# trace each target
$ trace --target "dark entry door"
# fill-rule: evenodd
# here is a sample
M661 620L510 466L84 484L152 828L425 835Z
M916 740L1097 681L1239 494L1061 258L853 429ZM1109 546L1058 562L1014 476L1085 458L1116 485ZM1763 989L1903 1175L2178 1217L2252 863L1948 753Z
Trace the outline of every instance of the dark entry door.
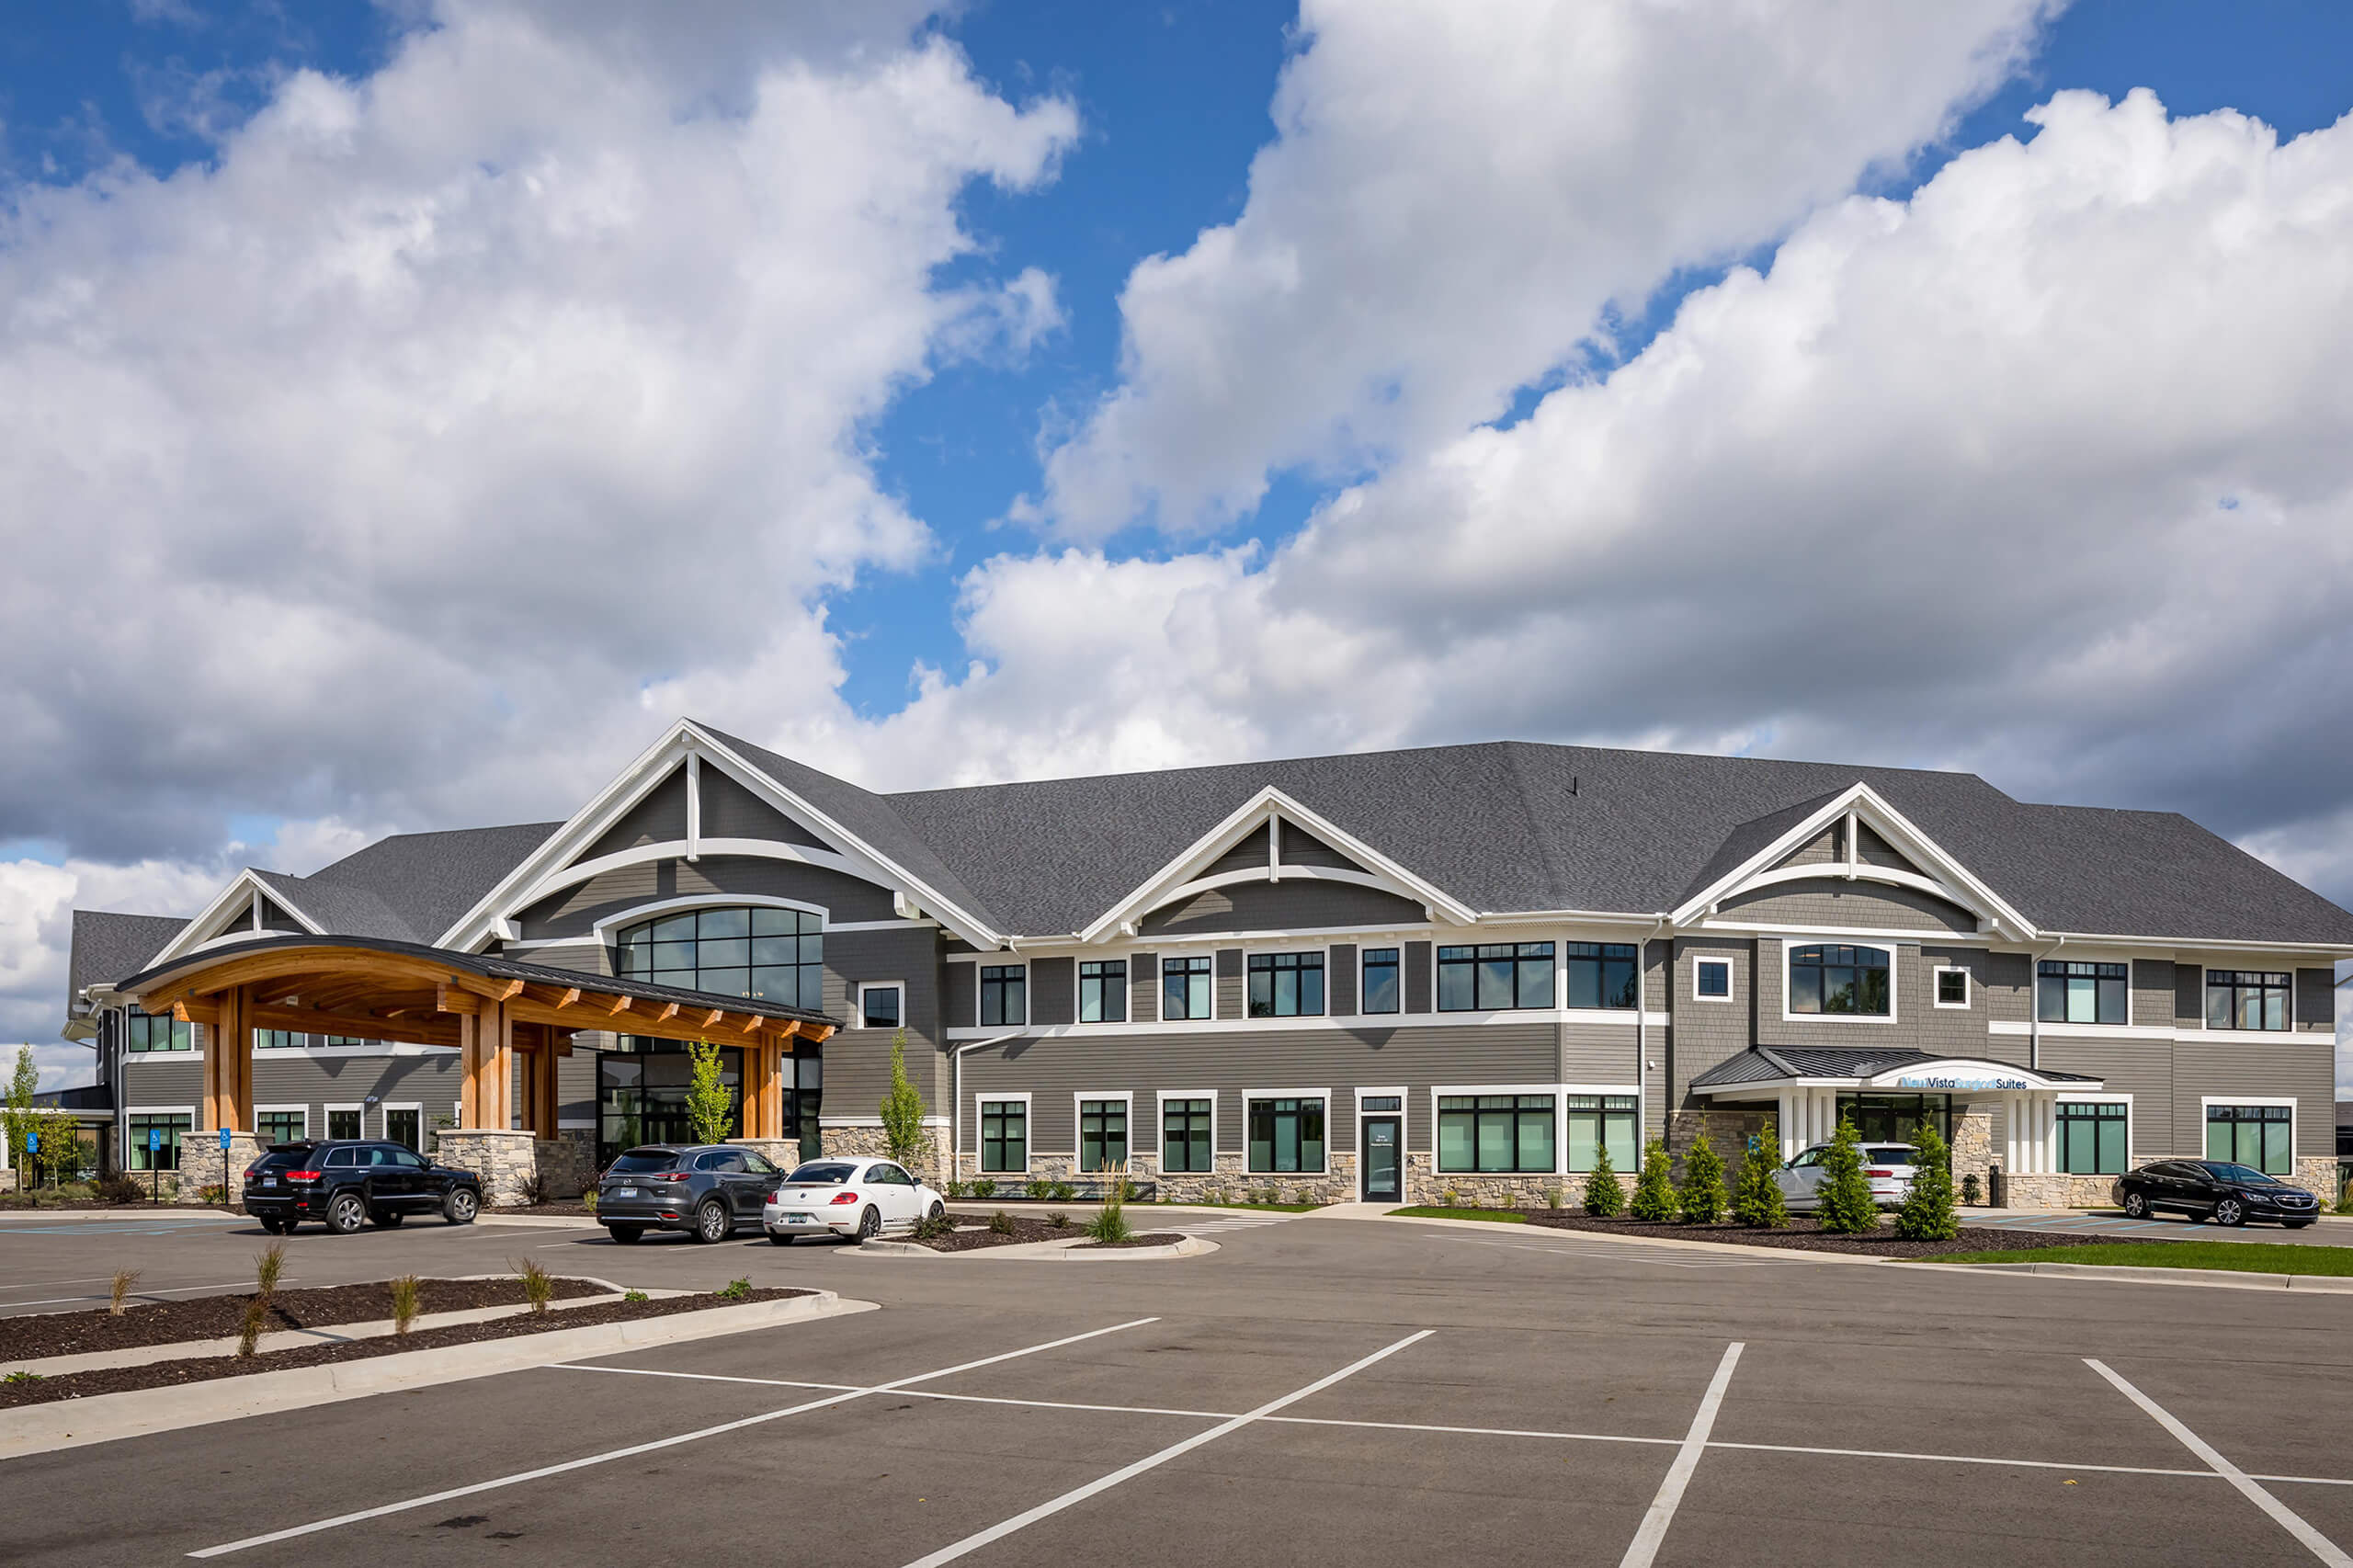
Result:
M1361 1121L1362 1199L1370 1202L1402 1202L1402 1118L1393 1115L1367 1116Z

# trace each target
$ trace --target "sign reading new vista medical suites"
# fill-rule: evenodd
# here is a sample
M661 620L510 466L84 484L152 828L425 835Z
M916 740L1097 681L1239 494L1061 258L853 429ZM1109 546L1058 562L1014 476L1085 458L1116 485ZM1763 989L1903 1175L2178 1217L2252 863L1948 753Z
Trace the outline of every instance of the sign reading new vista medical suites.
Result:
M1992 1074L1922 1074L1902 1075L1896 1081L1896 1086L1906 1089L1951 1092L2026 1090L2032 1086L2023 1077Z

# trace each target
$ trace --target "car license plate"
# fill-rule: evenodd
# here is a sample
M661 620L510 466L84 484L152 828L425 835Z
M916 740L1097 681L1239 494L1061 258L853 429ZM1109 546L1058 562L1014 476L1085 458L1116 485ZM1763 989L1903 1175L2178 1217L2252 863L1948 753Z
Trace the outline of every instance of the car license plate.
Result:
M788 1224L807 1224L813 1221L814 1216L807 1213L785 1213L782 1217Z
M262 1185L266 1187L276 1187L279 1184L277 1176L265 1176Z
M619 1198L634 1198L639 1196L638 1189L632 1187L624 1187L616 1190L615 1196Z

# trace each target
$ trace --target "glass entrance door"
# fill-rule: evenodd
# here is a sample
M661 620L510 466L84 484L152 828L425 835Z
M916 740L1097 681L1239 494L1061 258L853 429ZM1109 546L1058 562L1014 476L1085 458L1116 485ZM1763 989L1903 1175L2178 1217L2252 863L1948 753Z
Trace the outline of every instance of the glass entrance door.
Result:
M1361 1122L1362 1198L1367 1202L1402 1202L1402 1118L1392 1115L1365 1116Z

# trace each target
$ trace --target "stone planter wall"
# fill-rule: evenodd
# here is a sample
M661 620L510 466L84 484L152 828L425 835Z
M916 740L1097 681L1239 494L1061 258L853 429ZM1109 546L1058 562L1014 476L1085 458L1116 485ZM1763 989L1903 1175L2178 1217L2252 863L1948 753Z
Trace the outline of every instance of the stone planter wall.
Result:
M207 1186L225 1187L229 1202L234 1204L242 1200L244 1170L258 1158L261 1149L256 1136L249 1132L233 1132L225 1165L217 1132L199 1131L182 1139L179 1178L183 1189L194 1198Z
M473 1172L481 1182L483 1205L493 1208L521 1206L529 1201L527 1184L538 1172L540 1142L528 1131L487 1129L445 1129L439 1133L438 1149L433 1158L442 1165Z
M881 1127L824 1127L821 1137L824 1155L845 1157L886 1158L891 1154L886 1135ZM904 1163L911 1173L923 1182L938 1189L945 1185L948 1165L945 1129L929 1129L929 1147L920 1155ZM798 1163L797 1152L782 1164Z

